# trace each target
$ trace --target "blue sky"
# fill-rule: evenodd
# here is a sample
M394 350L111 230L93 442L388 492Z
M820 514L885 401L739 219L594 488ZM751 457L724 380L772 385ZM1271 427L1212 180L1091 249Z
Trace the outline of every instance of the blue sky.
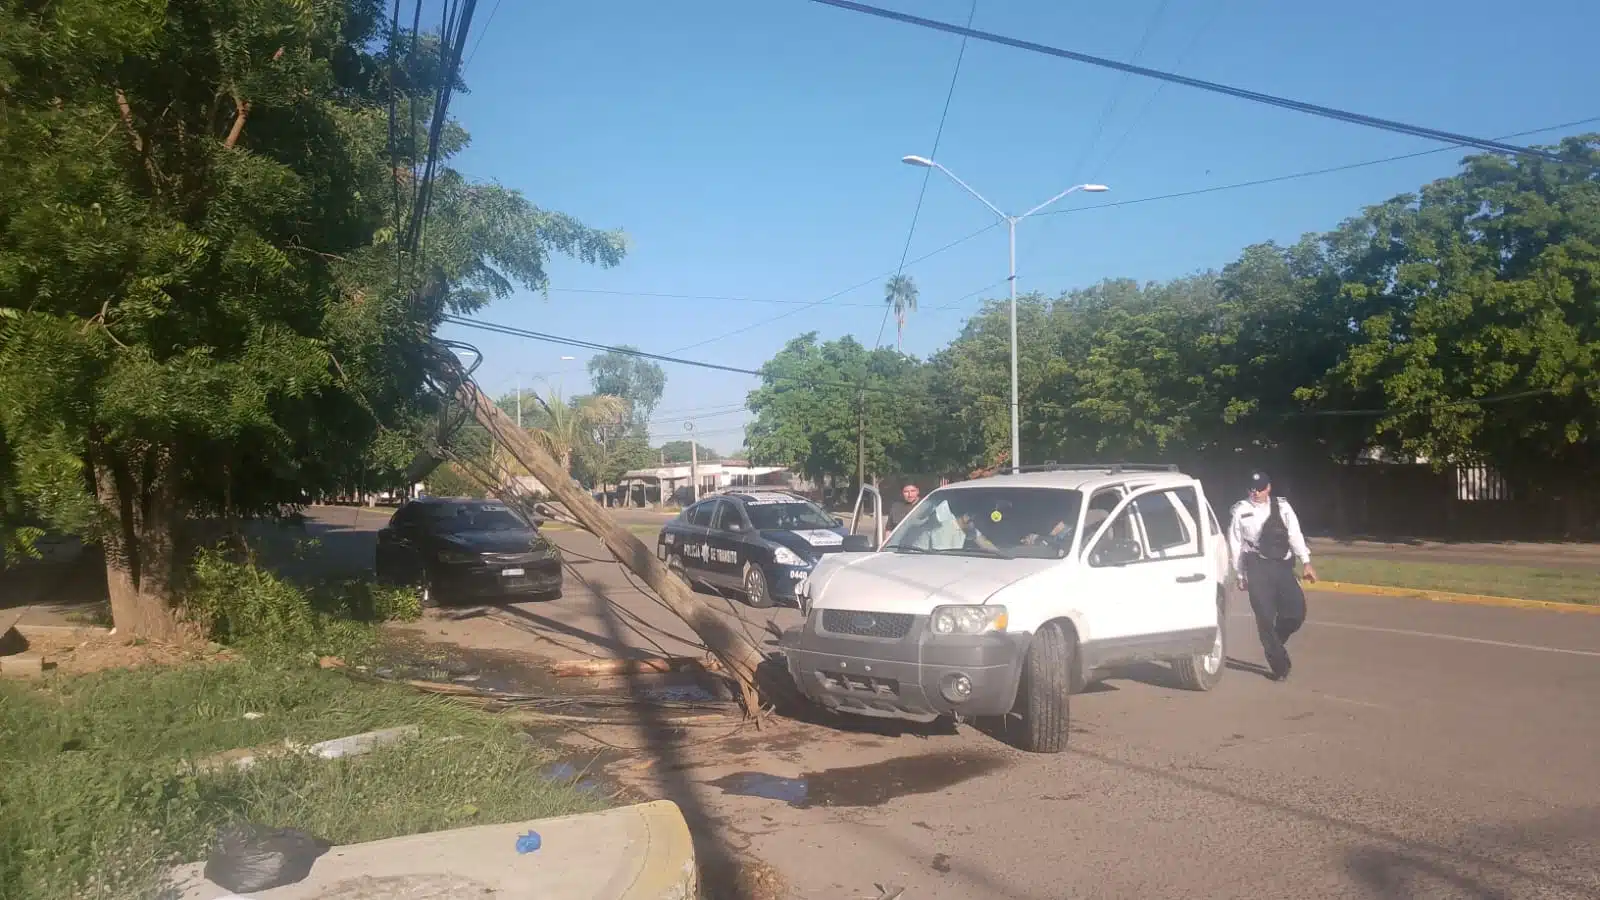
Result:
M484 319L582 339L754 368L807 329L875 343L883 321L882 280L900 261L924 172L898 162L906 154L929 155L961 39L799 0L552 0L535 4L480 0L465 77L471 90L451 107L474 141L454 164L470 176L518 187L540 206L629 233L630 256L613 271L555 260L549 298L519 294L483 311ZM1123 60L1131 59L1149 29L1140 65L1487 138L1600 115L1600 72L1588 61L1600 6L1583 0L1531 0L1520 11L1484 0L1350 0L1337 4L1225 0L979 0L974 28ZM1068 196L1062 209L1178 192L1430 149L1428 141L1338 123L1010 49L970 42L936 157L1000 207L1019 212L1074 183L1103 182L1111 194ZM1272 185L1027 220L1018 231L1019 288L1053 293L1112 277L1162 279L1223 265L1248 244L1326 229L1363 207L1452 172L1461 151ZM904 350L923 357L944 345L985 298L1004 296L1006 233L998 228L907 268L920 287L922 309L908 323ZM681 438L688 420L706 443L725 452L742 444L743 402L755 379L667 364L668 384L654 428L658 440ZM445 336L471 341L486 352L479 379L491 391L553 382L570 395L587 390L584 351L452 327ZM910 246L912 260L993 222L981 204L935 173ZM967 20L969 0L881 0L878 5L959 24ZM727 299L676 300L646 294L700 295ZM863 282L863 286L808 309L801 307ZM1521 140L1550 144L1562 131Z

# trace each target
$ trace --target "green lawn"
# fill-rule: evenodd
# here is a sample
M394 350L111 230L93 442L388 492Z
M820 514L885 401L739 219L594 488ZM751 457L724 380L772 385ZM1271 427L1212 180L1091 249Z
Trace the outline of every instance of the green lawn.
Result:
M49 679L41 683L0 682L0 898L147 898L157 896L165 863L203 859L218 825L237 818L272 827L294 826L339 845L446 828L559 815L598 808L603 801L542 776L538 768L555 757L521 739L510 725L487 714L400 687L359 683L336 673L232 662ZM183 763L225 750L319 741L384 727L419 724L421 737L345 761L286 756L266 759L249 770L196 774Z
M1600 604L1600 572L1519 566L1398 561L1322 556L1314 562L1321 579L1340 582L1583 604Z

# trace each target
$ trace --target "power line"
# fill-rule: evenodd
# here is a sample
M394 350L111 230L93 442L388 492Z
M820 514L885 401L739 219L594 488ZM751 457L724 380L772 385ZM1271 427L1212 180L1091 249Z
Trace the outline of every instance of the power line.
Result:
M465 61L462 65L463 69L470 67L471 63L475 56L485 37L495 15L500 5L500 0L495 0L486 19L485 19L483 28L480 33Z
M751 324L729 332L674 349L670 353L678 353L739 335L805 311L895 274L895 270L889 270L835 292L819 300L804 304L796 309ZM997 221L965 236L944 245L907 263L907 266L914 265L982 235L996 228L1001 223Z
M1133 117L1129 125L1102 158L1096 169L1104 166L1110 163L1127 140L1139 126L1169 82L1162 81L1158 84ZM1189 42L1174 61L1174 67L1181 66L1200 43L1204 36L1220 17L1221 7L1220 2L1200 27L1194 31Z
M1178 84L1198 89L1353 124L1506 154L1536 158L1556 162L1572 162L1554 154L1528 148L1305 102L1149 68L924 18L847 0L811 0L816 3L1023 50Z
M1074 180L1087 162L1093 149L1102 135L1111 115L1119 104L1131 75L1125 72L1101 112L1091 136L1078 160L1070 171ZM1161 0L1147 23L1134 52L1127 62L1131 64L1136 63L1141 59L1158 24L1167 9L1169 0Z
M765 379L793 381L808 387L842 387L850 390L889 394L903 399L914 396L904 389L870 386L839 380L786 376L703 361L644 352L636 349L613 346L446 314L445 320L467 327L552 343L603 350L676 364L755 376ZM1600 384L1600 376L1579 381L1567 387L1540 388L1482 397L1420 405L1398 409L1297 410L1281 414L1279 418L1352 417L1391 417L1445 409L1494 404L1554 394ZM1035 400L1023 405L1036 409L1073 410L1070 406L1046 400ZM969 402L1008 405L1007 399L996 397L974 397ZM931 394L916 399L939 399Z
M929 158L936 159L940 143L961 69L968 40L963 36L942 109ZM932 172L932 168L925 168L924 173L900 260L894 277L898 278L903 272L912 242ZM886 296L883 315L873 349L880 346L892 305ZM977 0L972 0L966 26L971 26L975 18Z
M578 288L548 288L551 293L572 293L601 295L630 296L644 298L681 300L739 302L805 306L815 305L816 301L808 300L784 300L778 299L723 295L705 295L636 291L613 290ZM832 303L830 306L879 309L882 304L867 303Z
M1461 148L1465 145L1454 145L1295 173L1210 187L1079 207L1073 207L1043 212L1035 215L1044 216L1061 215L1091 210L1112 208L1195 196L1224 191L1258 186L1347 171L1442 153ZM1510 134L1503 137L1514 138L1600 122L1600 116Z

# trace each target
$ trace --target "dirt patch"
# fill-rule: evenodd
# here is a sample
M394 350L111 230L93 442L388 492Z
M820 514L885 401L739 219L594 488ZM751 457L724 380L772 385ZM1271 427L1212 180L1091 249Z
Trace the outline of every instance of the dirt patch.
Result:
M701 868L701 900L782 900L790 895L781 874L774 867L755 859L746 857L719 863L702 863Z
M21 626L19 630L28 641L27 654L40 655L55 665L54 671L60 674L77 675L112 669L129 669L150 666L167 666L204 661L230 659L233 655L216 644L176 645L145 641L130 641L98 629L86 628L44 628Z

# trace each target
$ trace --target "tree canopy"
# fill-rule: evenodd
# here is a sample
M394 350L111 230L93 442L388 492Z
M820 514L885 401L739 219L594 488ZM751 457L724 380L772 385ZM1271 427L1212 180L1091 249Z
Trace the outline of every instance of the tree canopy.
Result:
M269 513L339 487L396 481L436 420L439 402L425 390L431 334L446 313L468 313L520 286L542 290L551 252L610 266L626 251L622 237L540 209L515 191L438 169L422 251L407 253L400 236L415 204L416 174L442 72L437 38L400 32L393 47L377 0L280 4L227 0L147 5L63 0L49 4L9 5L0 15L0 85L7 113L0 120L0 422L0 512L7 536L28 521L83 534L105 545L114 619L131 634L171 634L173 585L187 563L183 524L196 515ZM466 145L465 131L444 122L438 155L446 158Z
M1446 464L1486 464L1527 484L1594 475L1600 457L1600 134L1566 139L1555 148L1568 162L1482 155L1465 158L1459 173L1363 210L1326 233L1307 235L1291 245L1255 244L1219 270L1155 284L1118 278L1056 297L1019 297L1019 370L1024 461L1140 459L1183 461L1251 455L1350 461L1364 455ZM859 409L865 396L869 472L957 471L997 461L1009 443L1009 332L1006 305L992 300L967 322L955 340L923 362L889 351L869 351L847 338L821 345L812 334L795 339L763 367L762 386L750 396L749 446L756 460L795 466L810 475L854 473Z

